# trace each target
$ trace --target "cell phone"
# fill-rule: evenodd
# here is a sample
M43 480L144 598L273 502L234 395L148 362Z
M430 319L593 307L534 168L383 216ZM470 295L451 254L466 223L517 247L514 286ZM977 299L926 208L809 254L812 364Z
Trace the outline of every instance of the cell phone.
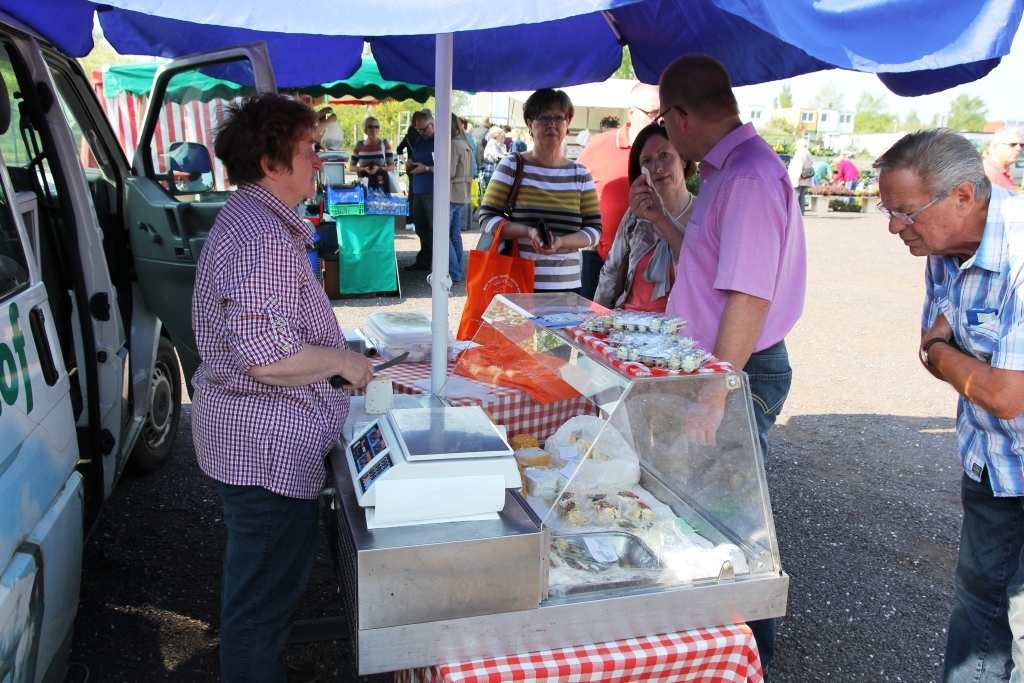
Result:
M411 169L416 167L420 165L419 163L410 161L406 163L406 169Z
M543 219L539 221L537 228L543 246L547 247L551 247L552 238L550 230L548 229L544 220Z

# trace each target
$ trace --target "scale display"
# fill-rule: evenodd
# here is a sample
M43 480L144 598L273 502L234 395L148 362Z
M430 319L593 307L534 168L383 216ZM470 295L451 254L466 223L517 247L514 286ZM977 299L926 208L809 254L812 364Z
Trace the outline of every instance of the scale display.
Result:
M376 502L375 484L383 479L421 481L489 474L499 474L505 477L506 488L519 488L521 482L511 448L480 406L441 407L394 409L366 425L356 433L346 446L347 460L360 506L374 506Z

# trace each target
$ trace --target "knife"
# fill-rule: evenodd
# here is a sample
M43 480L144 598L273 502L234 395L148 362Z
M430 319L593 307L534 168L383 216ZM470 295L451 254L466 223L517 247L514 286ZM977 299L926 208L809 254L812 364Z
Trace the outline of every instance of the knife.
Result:
M392 359L373 367L375 374L402 362L408 357L410 352L406 351ZM333 388L339 389L343 387L346 381L339 375L335 375L330 378L330 383Z

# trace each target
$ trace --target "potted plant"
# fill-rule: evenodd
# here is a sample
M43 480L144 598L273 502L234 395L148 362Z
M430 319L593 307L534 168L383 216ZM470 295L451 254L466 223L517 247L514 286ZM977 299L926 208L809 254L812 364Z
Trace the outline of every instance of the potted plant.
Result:
M603 117L600 121L601 130L605 130L617 128L620 126L620 120L618 117L611 115Z
M880 203L879 191L877 185L872 184L862 188L858 188L855 192L858 202L863 205L865 212L869 212L875 210L876 205Z
M811 200L810 208L812 212L817 212L824 213L828 211L830 206L830 198L835 197L849 197L854 193L842 185L824 184L812 186L809 191Z

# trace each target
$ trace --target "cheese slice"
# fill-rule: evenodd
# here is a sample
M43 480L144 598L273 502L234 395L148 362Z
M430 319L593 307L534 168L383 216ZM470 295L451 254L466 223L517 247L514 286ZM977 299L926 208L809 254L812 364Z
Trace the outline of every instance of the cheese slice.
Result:
M393 394L393 384L391 378L386 375L376 375L367 385L365 391L366 396L364 409L367 414L382 414L394 407Z

